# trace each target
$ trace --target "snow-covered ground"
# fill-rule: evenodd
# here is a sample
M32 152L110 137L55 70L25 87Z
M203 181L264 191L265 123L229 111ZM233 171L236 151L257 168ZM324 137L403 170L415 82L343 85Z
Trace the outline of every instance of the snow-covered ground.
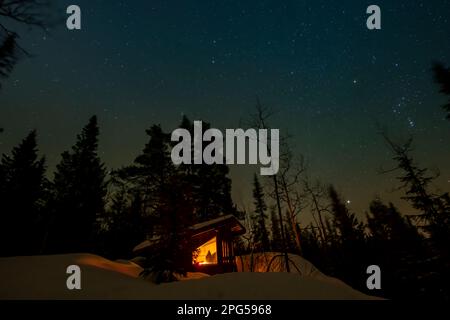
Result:
M199 273L192 273L180 281L166 284L156 285L139 277L142 268L136 264L126 261L113 262L99 256L88 254L69 254L59 255L0 258L0 299L179 299L183 300L202 299L373 299L351 288L339 280L325 276L316 269L308 262L297 256L292 256L302 268L312 272L250 272L241 266L239 272L210 276ZM80 265L81 271L81 290L69 290L66 286L67 277L66 270L68 265ZM260 270L253 271L262 271L264 264L260 262Z

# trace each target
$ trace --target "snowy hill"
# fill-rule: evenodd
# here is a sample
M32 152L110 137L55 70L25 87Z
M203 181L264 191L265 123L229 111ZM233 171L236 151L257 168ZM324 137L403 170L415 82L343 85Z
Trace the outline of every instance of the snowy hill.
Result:
M114 262L95 255L87 254L60 255L0 258L0 299L179 299L183 300L204 299L374 299L351 288L342 282L319 273L305 274L278 272L239 272L210 276L203 274L190 274L182 281L158 285L139 278L141 267L129 261ZM81 290L67 290L66 285L66 267L75 264L81 267Z

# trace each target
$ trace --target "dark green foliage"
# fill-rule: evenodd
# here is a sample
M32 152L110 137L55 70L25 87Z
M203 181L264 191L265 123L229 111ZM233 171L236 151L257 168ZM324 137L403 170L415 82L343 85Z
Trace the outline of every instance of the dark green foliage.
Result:
M170 140L170 135L163 132L160 126L154 125L147 132L150 138L141 155L136 158L132 166L121 169L114 173L115 178L128 185L129 190L140 196L143 202L141 220L144 230L144 234L151 240L153 245L147 256L146 268L144 274L153 277L156 282L173 281L176 274L184 274L191 265L192 251L189 242L189 225L224 214L236 212L231 200L231 180L227 177L229 168L225 165L186 165L174 166L170 156L170 149L173 144ZM185 116L180 127L193 130L190 121Z
M63 153L61 162L58 164L53 183L54 191L54 199L52 203L52 216L49 222L49 236L47 246L48 251L57 253L68 252L92 252L94 246L93 242L96 235L97 218L103 213L107 185L105 181L106 175L106 170L98 155L98 141L99 129L97 123L97 118L93 116L77 137L76 143L71 150Z
M148 232L146 229L147 224L144 216L141 196L137 193L133 194L124 187L116 191L110 201L110 207L105 211L104 215L100 220L100 230L98 236L98 251L104 256L110 259L120 259L133 258L132 249L145 238Z
M181 164L178 169L183 174L184 178L192 187L192 198L194 202L193 206L196 219L199 222L215 218L221 215L228 214L233 214L237 215L238 213L231 199L231 180L228 176L229 172L229 167L225 164L215 164L209 165L205 164L189 165ZM194 137L194 127L190 120L184 115L179 127L188 130ZM210 124L204 121L202 125L203 132L210 128ZM194 142L192 138L192 153L194 149L193 144Z
M400 213L395 206L391 203L387 206L379 199L375 199L370 204L370 213L367 214L367 223L372 239L379 241L392 241L397 247L412 241L416 241L419 239L419 235L416 229L410 225L404 217Z
M394 154L393 158L398 165L393 169L402 173L396 178L401 182L400 189L405 192L404 199L408 201L419 213L412 217L412 219L426 235L426 242L422 245L426 248L426 253L420 256L421 284L423 292L427 292L428 295L440 292L440 296L450 297L449 287L443 284L449 282L448 268L450 268L450 257L448 244L450 243L450 198L448 193L437 193L432 191L432 184L435 178L429 175L427 169L419 167L414 161L411 155L412 151L412 139L409 139L405 144L401 145L393 143L385 134L384 137Z
M152 253L147 258L144 268L143 276L148 276L156 283L175 281L178 275L186 275L192 262L192 248L190 245L190 237L189 228L192 224L192 211L190 196L190 186L181 180L177 176L173 176L169 180L167 185L161 190L159 207L158 208L157 229L154 235L155 242Z
M449 253L448 248L448 243L450 243L450 198L448 193L443 193L437 194L431 191L431 185L435 177L428 175L428 170L420 167L415 164L411 156L412 146L412 139L409 139L405 144L401 145L395 144L386 136L384 137L394 154L393 159L397 164L395 170L401 173L397 178L401 182L400 189L405 190L405 195L403 199L407 200L412 206L420 212L415 218L422 226L422 227L430 236L435 243L436 247L447 257Z
M170 157L170 136L162 131L160 126L154 125L147 132L150 138L141 155L136 158L133 166L121 170L118 174L131 185L133 192L142 198L144 213L140 219L144 226L144 233L152 240L153 246L147 257L144 275L150 275L156 283L176 280L176 274L184 274L186 265L190 265L192 253L188 244L188 228L192 221L191 195L188 187L183 180L181 174L173 164ZM185 263L188 255L189 263Z
M48 183L45 177L45 161L43 157L39 159L36 138L36 131L32 131L28 135L18 146L14 147L10 155L3 155L0 166L0 193L1 213L0 217L1 221L0 226L0 255L3 256L36 254L40 252L45 228L43 222L45 205L48 195L47 187Z
M350 213L346 205L344 204L333 186L329 186L329 195L331 203L331 212L333 216L333 220L334 228L338 235L338 239L342 244L344 246L352 246L363 239L364 237L362 224L356 218L355 214Z
M413 271L419 270L423 252L422 239L415 228L402 216L392 203L386 205L379 199L374 199L370 205L370 211L367 215L369 234L367 248L370 253L370 261L374 264L379 265L383 273L383 285L380 294L385 297L391 298L401 295L408 287L411 295L414 291L415 286L415 294L419 293L420 284L416 275Z
M328 191L331 205L332 224L334 231L328 233L334 237L330 238L331 242L331 248L329 251L335 274L342 279L348 279L347 281L350 285L357 286L361 285L359 277L363 275L367 266L365 258L367 254L364 249L365 239L364 237L363 224L357 220L355 214L351 213L341 199L334 187L330 186Z

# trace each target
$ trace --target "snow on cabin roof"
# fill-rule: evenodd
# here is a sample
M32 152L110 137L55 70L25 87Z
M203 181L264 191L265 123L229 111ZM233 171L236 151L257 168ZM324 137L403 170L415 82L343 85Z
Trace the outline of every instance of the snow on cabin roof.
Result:
M230 229L232 233L240 235L245 233L246 229L239 221L236 217L230 214L200 223L198 223L190 227L191 230L198 234L209 229L213 229L228 224ZM133 248L133 253L144 251L152 247L160 238L159 236L153 236L153 237L142 242Z
M233 225L230 228L232 232L240 234L245 233L245 228L234 215L229 214L229 215L222 216L214 219L199 223L195 224L189 228L194 231L199 231L205 229L209 228L207 227L213 228L221 225L229 223Z

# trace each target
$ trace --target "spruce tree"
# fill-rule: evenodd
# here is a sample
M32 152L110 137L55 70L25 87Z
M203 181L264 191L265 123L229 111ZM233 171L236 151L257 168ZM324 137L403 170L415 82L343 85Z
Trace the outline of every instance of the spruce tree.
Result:
M93 116L77 137L77 141L71 150L63 153L61 162L57 166L53 184L54 189L53 214L49 227L48 250L52 252L87 252L92 251L94 247L93 243L96 235L97 219L103 212L106 192L106 172L105 167L98 155L98 143L99 129L96 116Z
M331 212L333 216L333 223L336 230L339 236L341 242L345 245L351 245L363 239L362 225L359 222L354 214L349 212L348 208L342 201L340 197L334 187L330 185L329 190L329 195L331 202Z
M168 179L168 183L164 186L160 193L160 197L157 209L158 214L158 232L154 234L152 251L147 257L142 275L148 277L157 283L165 282L176 281L180 275L184 277L189 270L192 263L192 257L191 236L189 229L193 222L192 215L192 202L189 198L189 192L190 186L177 175L173 175Z
M415 239L417 240L419 236L414 227L412 227L393 204L386 205L379 199L375 199L370 204L370 213L367 214L367 225L373 238L380 241L393 241L390 243L398 242L402 243L411 241Z
M192 191L192 186L187 183L182 172L173 165L170 155L170 136L158 125L153 125L147 132L149 140L140 156L136 157L133 165L119 170L114 174L116 178L128 184L132 193L142 200L143 220L144 231L153 244L146 257L143 275L150 276L154 282L164 282L176 280L178 274L185 274L187 271L186 267L191 265L192 253L189 244L189 226L193 224Z
M327 251L333 260L332 264L334 269L335 275L349 284L358 288L364 288L360 281L360 277L363 273L364 268L367 268L367 262L366 257L367 253L364 249L365 241L362 223L357 220L355 214L351 213L341 199L334 187L330 186L328 191L331 204L331 210L333 227L336 233L328 232L329 236L334 238L334 242Z
M137 193L132 195L124 186L113 193L109 206L101 220L101 232L99 236L99 249L101 253L110 259L124 259L132 257L132 249L146 238L147 232L145 219L142 213L142 205L141 196Z
M228 176L229 172L229 167L225 164L193 164L189 165L183 164L179 166L180 173L184 176L184 180L192 186L192 192L193 208L196 221L199 222L215 218L221 215L230 214L238 214L231 197L231 180ZM192 122L184 115L179 127L188 130L193 138L194 132L194 127ZM210 124L203 121L202 126L203 132L210 128ZM193 155L193 144L194 142L192 138L192 157Z
M400 213L392 203L388 205L384 204L380 199L374 199L370 205L370 211L367 215L369 234L367 247L370 253L370 258L373 263L378 265L383 270L384 278L384 284L380 293L383 297L392 298L398 296L402 296L406 291L408 296L412 296L417 295L421 270L425 264L423 262L424 260L422 240L416 228L411 225Z
M416 209L421 213L414 218L424 225L423 229L428 232L435 244L435 246L448 255L448 244L450 241L450 197L448 193L443 193L437 194L429 190L435 177L430 176L427 169L419 167L414 161L411 155L412 147L412 139L409 139L404 145L399 145L390 140L385 133L384 137L394 154L393 160L397 162L397 167L390 171L399 171L403 173L397 177L401 184L400 188L404 190L406 195L401 198L406 200Z
M2 209L1 211L0 236L1 248L0 252L1 256L20 255L26 255L35 254L39 252L43 234L43 228L42 224L44 212L44 206L48 195L47 188L48 184L45 175L45 159L38 156L38 151L36 139L36 131L31 131L23 141L18 146L14 147L10 155L3 155L0 165L0 201Z
M170 138L168 134L164 132L159 125L153 125L145 132L149 136L149 140L145 145L142 153L135 158L134 163L130 166L122 168L113 172L114 184L126 184L134 199L140 199L142 208L142 215L147 218L147 222L158 219L159 214L158 210L161 199L161 193L165 188L172 176L177 174L176 169L171 160L170 155ZM151 236L154 226L153 224L145 224L147 235Z

